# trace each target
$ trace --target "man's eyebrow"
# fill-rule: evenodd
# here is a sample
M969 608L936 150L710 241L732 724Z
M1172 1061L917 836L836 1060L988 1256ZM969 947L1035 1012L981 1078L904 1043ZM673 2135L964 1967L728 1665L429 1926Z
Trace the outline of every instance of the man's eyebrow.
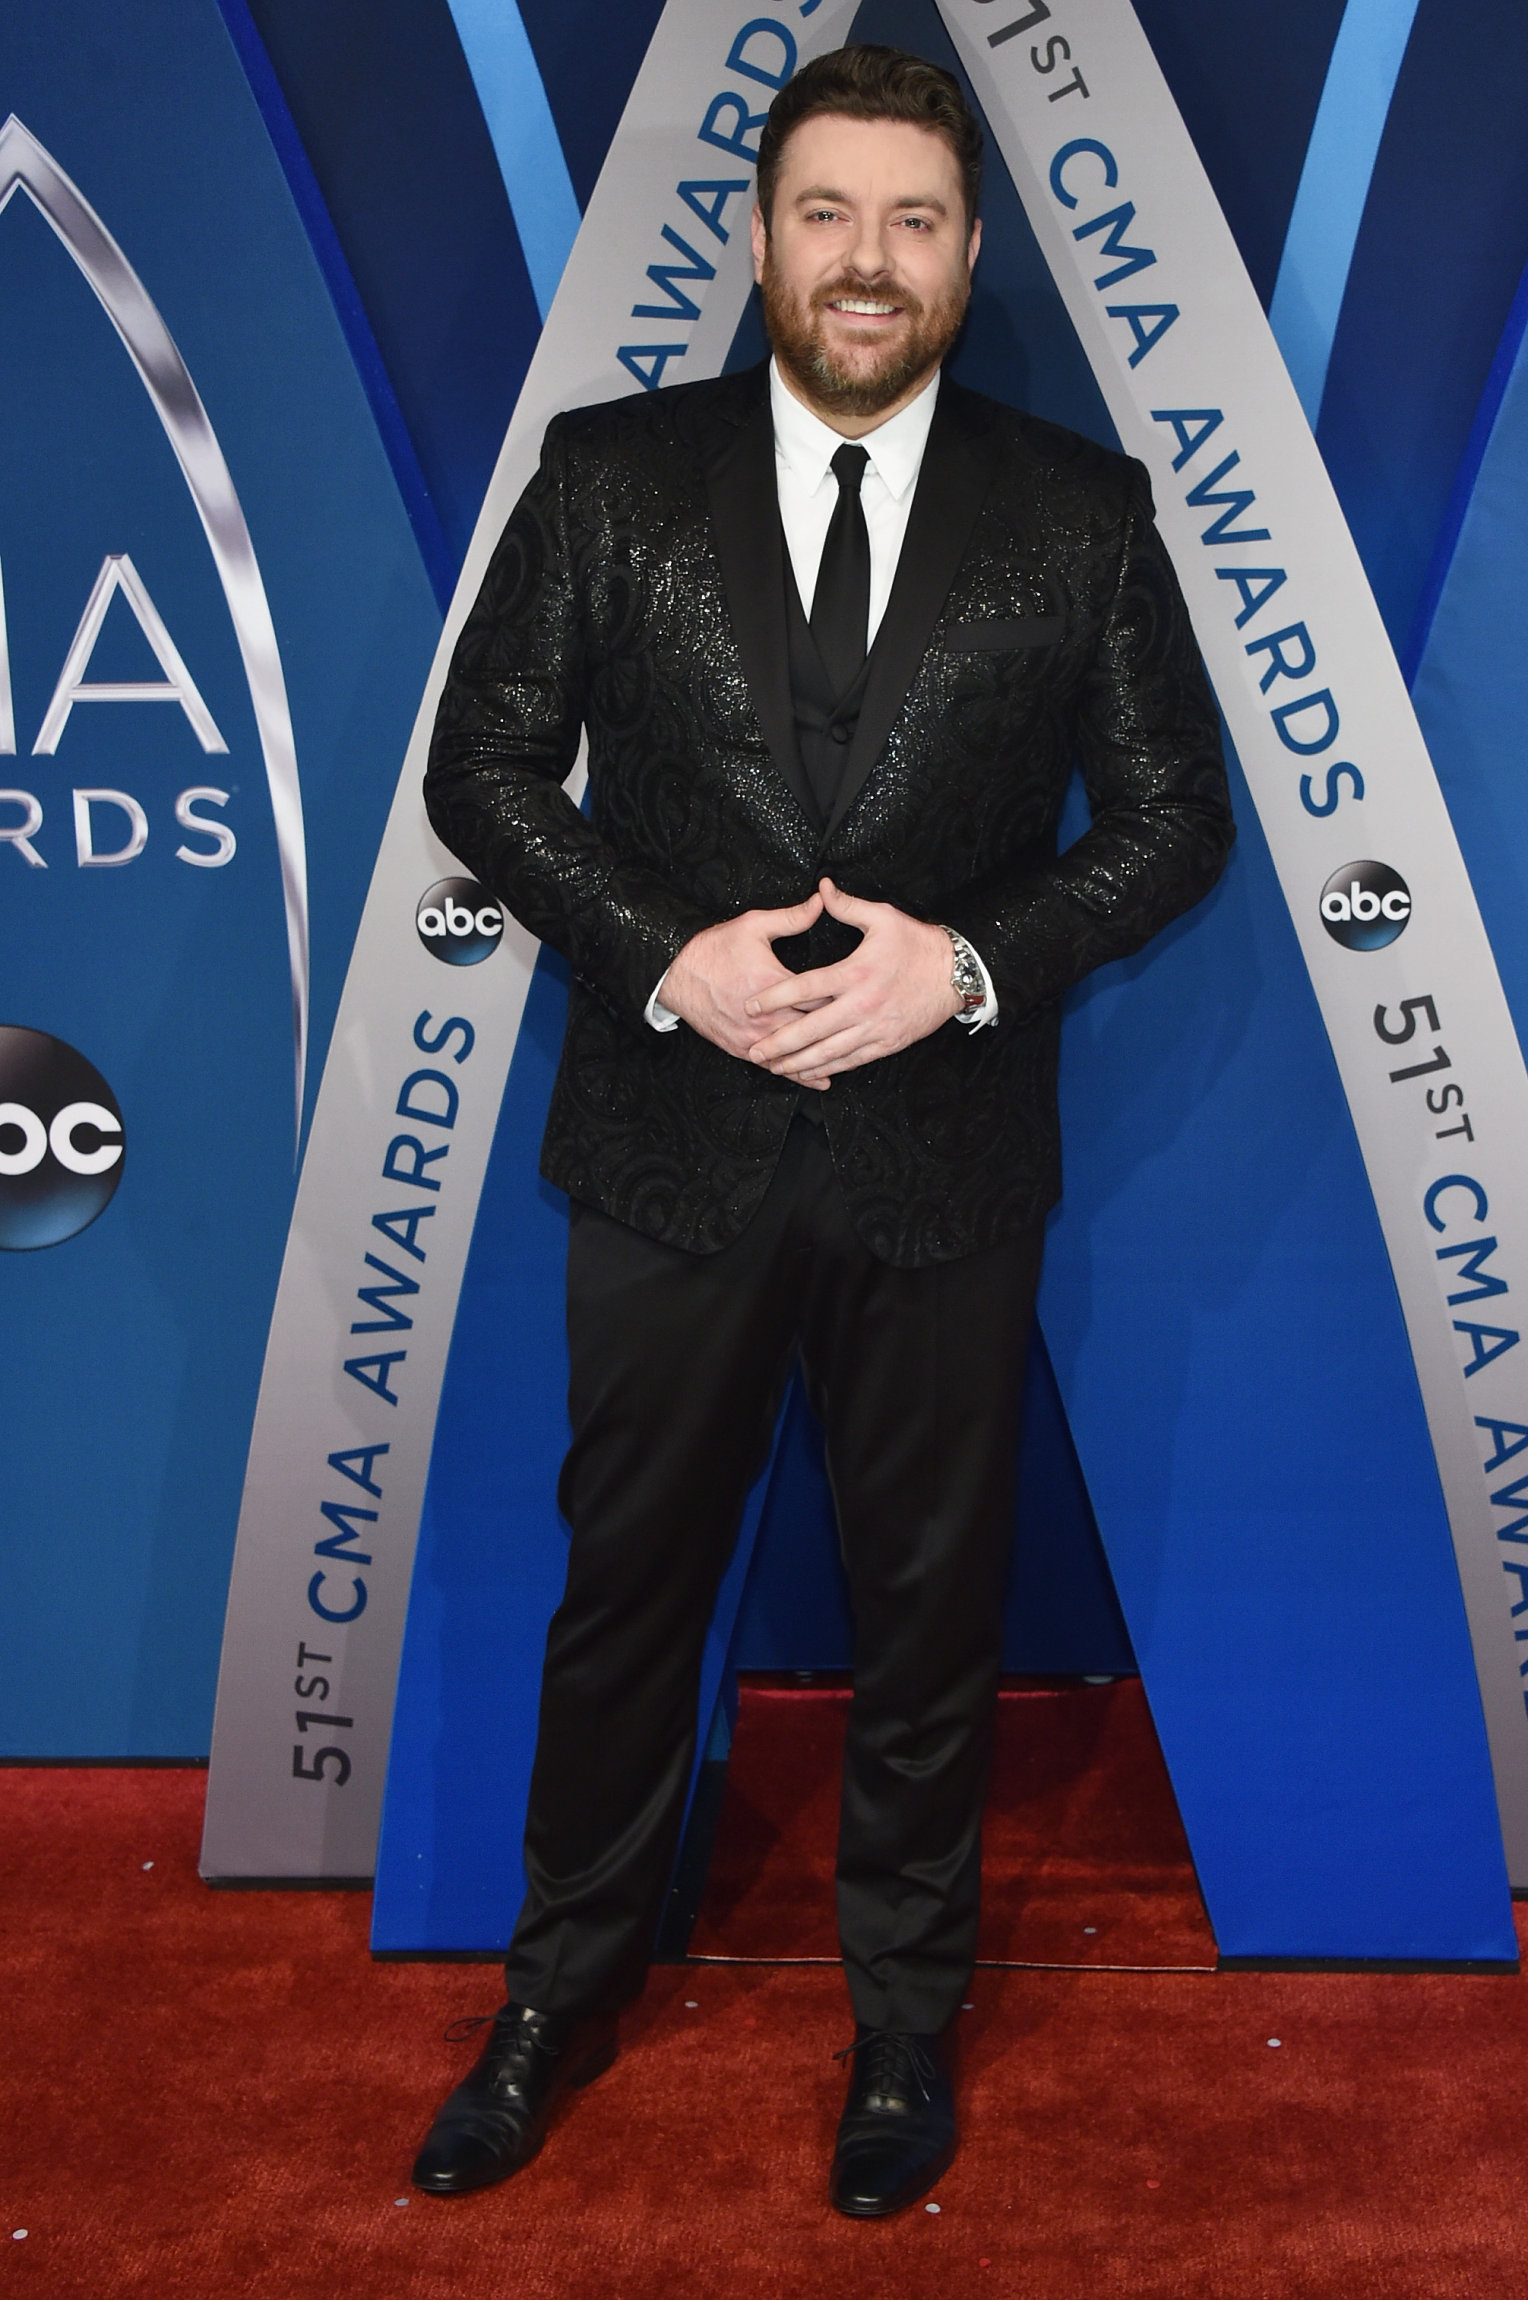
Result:
M831 186L813 186L799 193L792 204L798 207L821 201L845 205L853 205L850 195ZM890 203L896 210L925 209L944 217L948 212L947 204L936 194L907 195Z

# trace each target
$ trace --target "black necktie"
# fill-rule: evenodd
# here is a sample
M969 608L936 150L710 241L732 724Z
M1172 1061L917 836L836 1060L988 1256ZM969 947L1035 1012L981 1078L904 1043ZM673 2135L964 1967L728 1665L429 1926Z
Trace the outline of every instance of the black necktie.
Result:
M866 658L870 586L870 545L860 494L862 478L869 459L868 451L858 444L845 443L833 455L831 465L840 489L824 545L810 615L810 627L836 695L842 695L857 676Z

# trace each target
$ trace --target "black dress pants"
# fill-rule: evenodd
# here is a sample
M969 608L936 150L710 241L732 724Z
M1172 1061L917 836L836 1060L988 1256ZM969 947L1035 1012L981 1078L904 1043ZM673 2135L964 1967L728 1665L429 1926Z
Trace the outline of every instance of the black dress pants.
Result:
M672 1870L696 1740L698 1683L705 1634L749 1485L761 1468L797 1348L825 1441L855 1624L855 1683L847 1730L837 1874L838 1925L854 2013L867 2025L937 2032L959 2007L974 1963L984 1802L1000 1659L1003 1587L1012 1533L1020 1393L1043 1228L956 1261L905 1271L878 1261L852 1229L821 1127L796 1120L768 1193L743 1235L705 1257L656 1243L593 1209L574 1205L567 1267L573 1440L558 1491L572 1534L566 1593L549 1629L525 1846L527 1894L506 1961L511 1997L554 2015L615 2008L640 1990Z

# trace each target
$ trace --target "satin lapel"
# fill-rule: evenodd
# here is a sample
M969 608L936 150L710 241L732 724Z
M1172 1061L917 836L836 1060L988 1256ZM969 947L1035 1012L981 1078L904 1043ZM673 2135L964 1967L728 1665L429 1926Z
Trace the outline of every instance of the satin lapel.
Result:
M821 820L800 756L790 685L784 582L784 547L778 505L773 432L768 391L764 387L755 402L707 458L706 473L712 524L735 636L757 717L775 764L812 825Z
M942 382L889 601L874 645L861 713L825 837L830 838L874 767L923 656L930 635L959 566L986 493L987 479L981 441L973 435L959 407L956 388Z

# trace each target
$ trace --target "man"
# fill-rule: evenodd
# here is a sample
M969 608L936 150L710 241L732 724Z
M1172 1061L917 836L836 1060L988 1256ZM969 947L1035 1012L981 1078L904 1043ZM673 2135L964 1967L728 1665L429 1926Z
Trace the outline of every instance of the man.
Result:
M768 370L642 396L558 418L457 648L426 777L431 821L471 871L573 965L574 985L542 1169L573 1201L567 1286L573 1440L558 1492L572 1535L566 1596L550 1628L526 1836L527 1895L506 1961L510 1997L475 2068L442 2108L414 2170L423 2188L454 2193L504 2177L534 2153L556 2093L598 2075L614 2056L616 2012L640 1990L672 1867L694 1749L699 1659L714 1596L797 1349L825 1436L857 1629L836 1889L856 2032L830 2190L842 2212L876 2217L927 2192L955 2149L953 2093L941 2040L972 1973L987 1761L999 1665L1021 1379L1047 1210L1058 1195L1057 998L1092 967L1130 952L1214 884L1232 837L1215 717L1139 466L942 381L979 248L980 129L948 74L901 52L859 45L809 64L774 102L761 142L752 247L774 356ZM1080 757L1093 827L1058 859L1056 821ZM562 792L583 727L589 740L589 818Z

